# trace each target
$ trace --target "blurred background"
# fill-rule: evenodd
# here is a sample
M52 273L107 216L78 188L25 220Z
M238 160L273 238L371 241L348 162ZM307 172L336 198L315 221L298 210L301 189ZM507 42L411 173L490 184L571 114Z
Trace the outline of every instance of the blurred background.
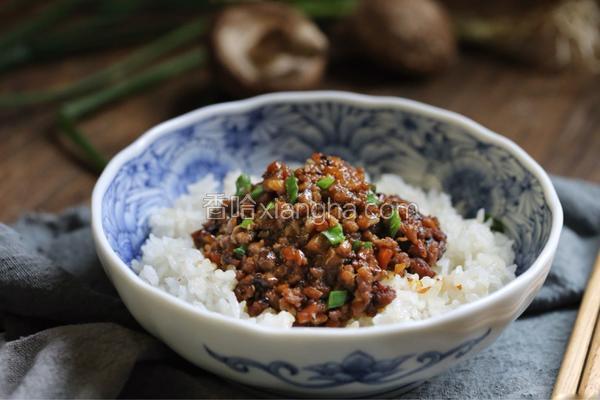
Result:
M105 161L156 123L205 105L279 90L333 89L407 97L459 112L516 141L551 173L600 182L600 4L595 0L507 0L500 2L460 0L288 0L276 1L190 0L0 0L0 221L10 221L29 210L55 211L87 200Z

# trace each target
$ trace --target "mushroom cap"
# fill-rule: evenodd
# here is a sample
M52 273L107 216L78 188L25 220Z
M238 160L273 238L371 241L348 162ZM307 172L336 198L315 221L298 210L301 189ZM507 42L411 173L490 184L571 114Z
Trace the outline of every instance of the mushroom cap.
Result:
M249 95L272 91L309 89L317 85L322 77L327 61L328 40L316 25L295 8L285 4L273 2L257 2L229 6L216 16L210 34L210 42L213 61L226 90L235 95Z
M354 27L355 33L365 52L376 62L387 69L419 74L429 74L446 68L456 57L457 49L456 40L451 20L444 8L434 0L362 0L359 4L354 15Z

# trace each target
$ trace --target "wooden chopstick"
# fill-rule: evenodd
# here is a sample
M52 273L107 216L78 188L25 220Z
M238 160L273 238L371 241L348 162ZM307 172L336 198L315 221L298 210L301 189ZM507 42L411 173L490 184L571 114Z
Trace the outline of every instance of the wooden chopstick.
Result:
M552 399L576 398L581 392L585 398L593 398L600 395L598 378L600 380L600 356L598 347L600 340L599 316L600 310L600 254L599 254L587 285L577 317L554 388Z
M600 398L600 316L598 316L591 345L588 354L578 392L579 397L588 399L589 398Z

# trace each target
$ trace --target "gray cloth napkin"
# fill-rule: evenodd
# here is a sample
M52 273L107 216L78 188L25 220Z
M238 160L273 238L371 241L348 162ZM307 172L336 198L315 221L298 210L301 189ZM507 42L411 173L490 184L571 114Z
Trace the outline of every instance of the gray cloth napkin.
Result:
M239 398L255 394L189 364L141 329L126 310L102 271L95 254L89 226L89 209L76 208L59 215L36 214L23 217L13 226L0 225L0 398L109 398L113 397L172 398ZM442 375L434 378L404 396L408 398L549 398L576 313L575 308L580 300L600 242L600 186L561 178L553 178L565 211L565 226L552 270L542 290L524 316L511 325L493 346Z

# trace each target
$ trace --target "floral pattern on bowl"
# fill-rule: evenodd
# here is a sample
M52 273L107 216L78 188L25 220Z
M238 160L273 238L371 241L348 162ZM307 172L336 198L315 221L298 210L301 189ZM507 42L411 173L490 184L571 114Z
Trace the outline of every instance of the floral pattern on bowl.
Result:
M304 389L325 389L357 383L367 385L381 385L407 378L430 368L450 357L458 359L468 354L473 348L479 344L492 332L490 328L484 333L457 346L447 351L429 351L417 354L409 354L378 360L371 355L360 350L355 351L345 357L339 362L333 361L301 367L285 361L272 361L268 363L263 363L247 358L221 355L205 345L206 352L213 358L239 373L248 373L253 369L259 370L289 385Z
M482 207L503 225L506 234L513 239L519 274L536 259L549 236L551 213L538 180L505 148L485 141L453 124L396 108L372 108L328 100L308 103L291 101L254 107L248 110L210 116L161 136L123 166L114 178L103 197L102 225L110 244L124 262L129 263L140 254L140 248L148 234L148 216L158 207L168 206L185 191L187 186L209 172L222 179L228 171L236 169L257 173L274 158L289 162L301 162L315 151L339 155L352 163L363 166L373 178L382 173L394 173L402 176L410 183L446 191L451 195L455 206L466 216L472 216Z

